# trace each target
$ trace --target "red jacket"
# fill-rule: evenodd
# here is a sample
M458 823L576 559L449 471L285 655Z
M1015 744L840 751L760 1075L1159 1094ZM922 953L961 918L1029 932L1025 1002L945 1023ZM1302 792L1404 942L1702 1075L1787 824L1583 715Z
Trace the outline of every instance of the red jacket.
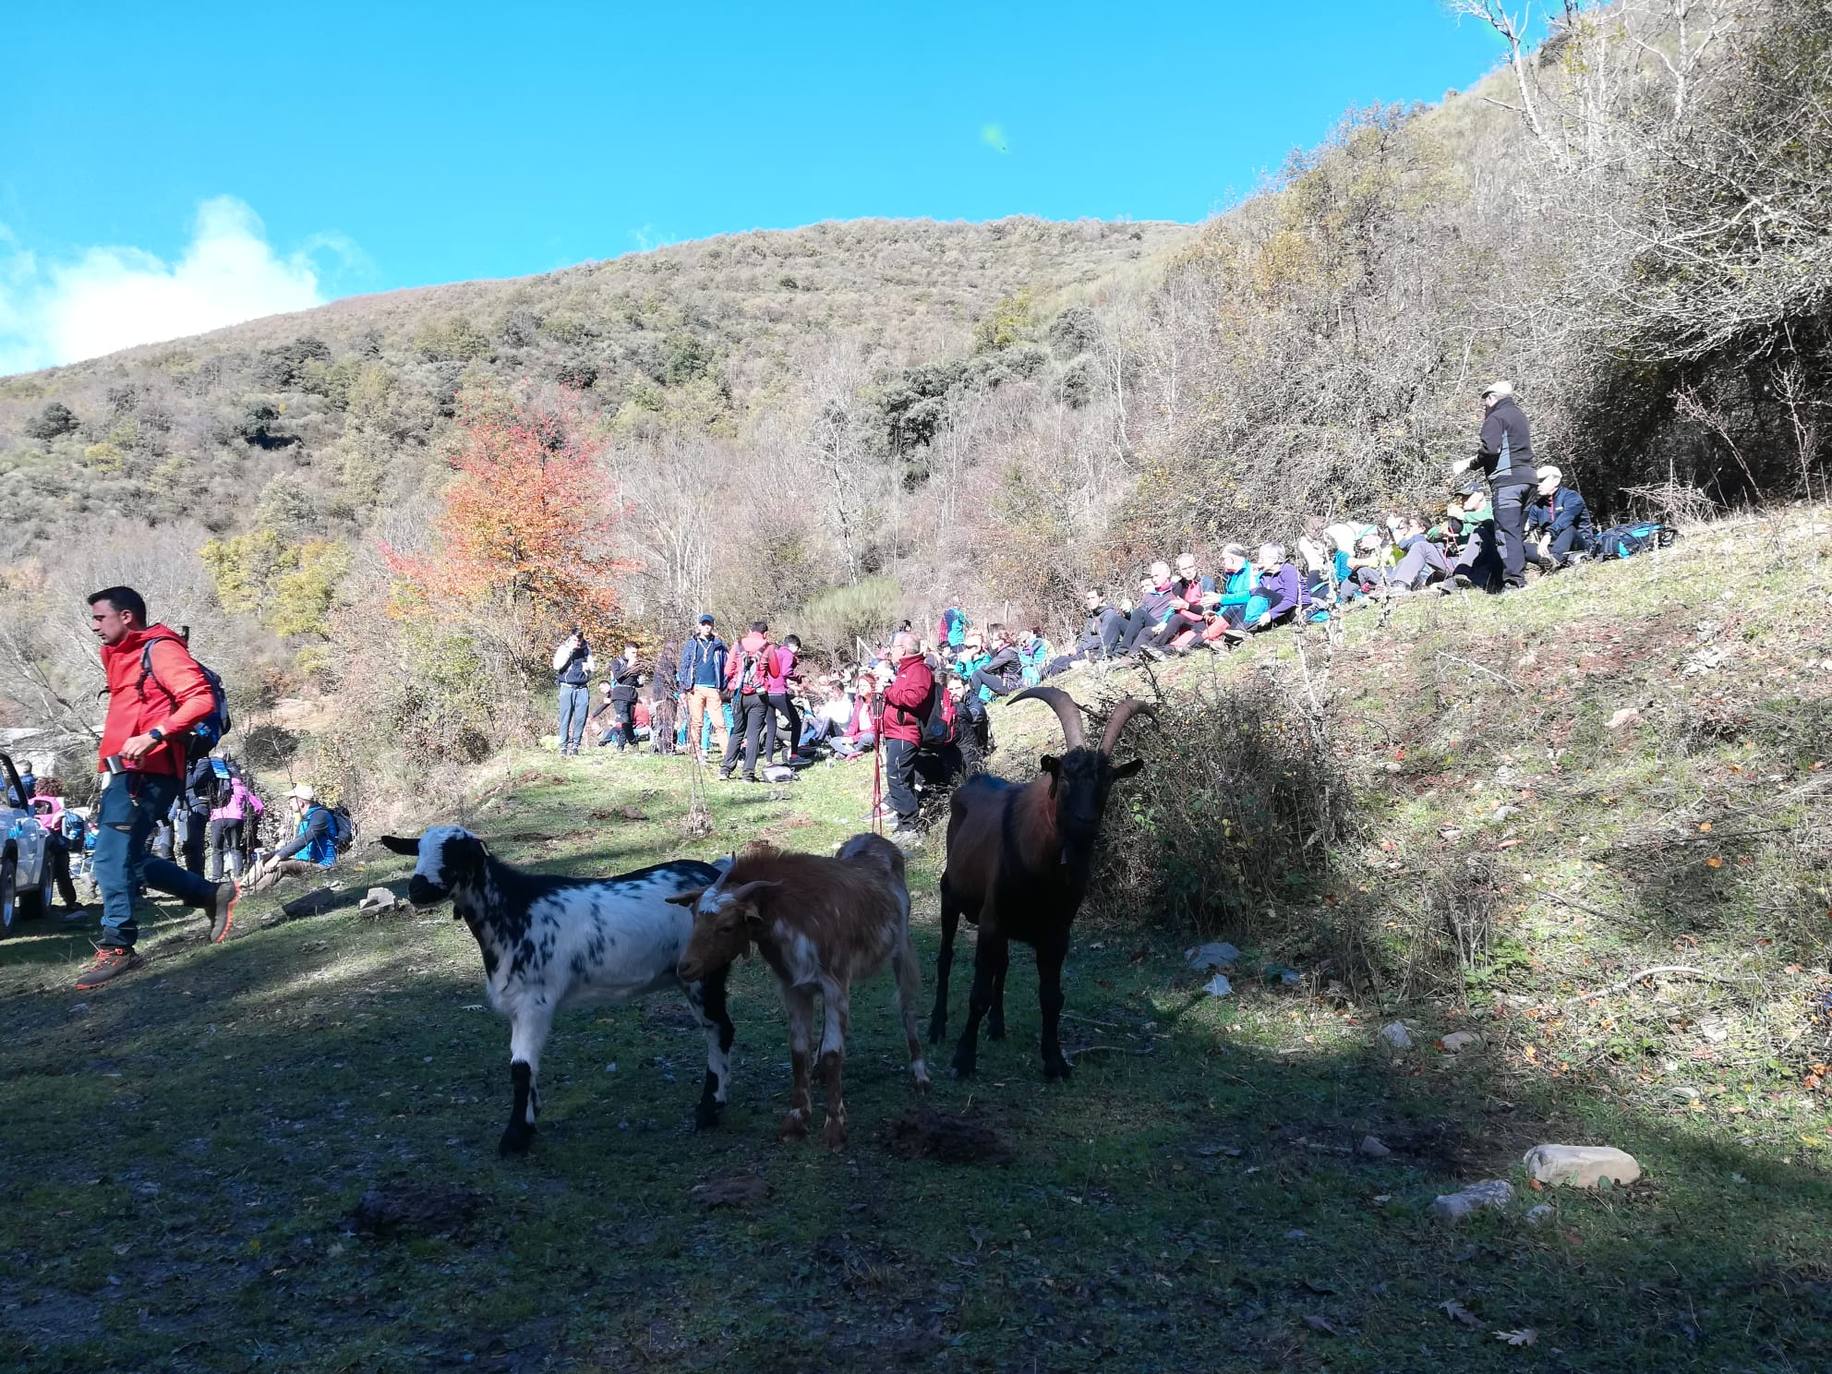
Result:
M914 744L921 745L925 718L935 686L934 676L926 661L919 653L899 661L894 679L883 693L886 707L881 728L881 738L899 740Z
M124 761L128 770L182 776L186 765L181 742L173 740L209 715L215 701L209 683L182 640L169 627L159 624L129 633L116 645L103 645L100 651L109 691L107 714L98 754L98 772L105 771L105 758L118 753L128 740L156 727L167 737L140 759ZM151 650L152 675L143 676L143 658L148 640L158 640Z
M768 657L772 647L766 636L755 631L744 634L737 648L728 654L725 689L737 694L744 661L748 657L754 661L752 680L744 689L744 694L763 693L767 690Z

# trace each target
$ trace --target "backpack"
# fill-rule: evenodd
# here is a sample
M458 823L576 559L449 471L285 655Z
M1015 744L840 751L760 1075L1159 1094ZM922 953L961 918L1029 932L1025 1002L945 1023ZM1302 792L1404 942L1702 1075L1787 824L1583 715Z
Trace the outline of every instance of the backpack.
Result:
M1669 547L1677 538L1679 532L1658 521L1645 521L1612 527L1596 537L1600 557L1627 558L1652 549Z
M741 652L739 670L733 690L735 696L758 693L762 688L765 669L764 661L748 651ZM766 655L772 651L766 650Z
M345 804L339 803L328 808L330 836L335 852L339 854L345 853L354 845L358 832L358 828Z
M923 724L922 739L923 746L943 746L955 741L955 713L952 700L943 681L937 678L932 688L931 698Z
M209 714L189 728L187 749L208 754L233 727L222 677L193 656L193 661L202 673L212 693L212 706ZM145 684L150 679L177 706L177 697L158 678L153 668L151 652L154 645L167 640L178 643L189 652L188 644L174 636L158 636L147 641L144 647L139 688L143 693Z
M957 650L963 642L969 623L966 616L958 609L948 608L943 612L938 625L938 640Z

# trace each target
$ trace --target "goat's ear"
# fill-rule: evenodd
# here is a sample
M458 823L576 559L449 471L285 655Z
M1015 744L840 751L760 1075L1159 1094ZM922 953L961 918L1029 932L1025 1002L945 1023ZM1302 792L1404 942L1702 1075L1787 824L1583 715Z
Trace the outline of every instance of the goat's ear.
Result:
M379 842L391 852L402 855L413 856L418 855L420 842L418 837L406 838L390 835L382 835Z
M1128 778L1140 771L1144 765L1144 759L1136 757L1123 763L1111 766L1111 778L1116 781Z
M690 908L695 906L706 889L700 889L668 897L664 899L667 903Z
M1040 769L1045 773L1049 774L1053 779L1059 777L1061 760L1057 756L1045 755L1040 758Z

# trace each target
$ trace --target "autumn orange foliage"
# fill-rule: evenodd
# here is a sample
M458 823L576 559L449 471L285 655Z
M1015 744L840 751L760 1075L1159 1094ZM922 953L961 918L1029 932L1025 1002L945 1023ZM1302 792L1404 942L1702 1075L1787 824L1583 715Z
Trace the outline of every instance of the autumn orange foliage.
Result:
M527 637L526 649L538 660L545 640L577 623L589 637L607 642L618 624L620 609L612 579L635 565L612 554L613 537L625 509L610 490L596 449L582 443L568 417L497 405L474 407L465 417L450 462L456 477L444 494L427 553L408 555L385 548L388 565L412 600L423 606L492 611L505 616Z

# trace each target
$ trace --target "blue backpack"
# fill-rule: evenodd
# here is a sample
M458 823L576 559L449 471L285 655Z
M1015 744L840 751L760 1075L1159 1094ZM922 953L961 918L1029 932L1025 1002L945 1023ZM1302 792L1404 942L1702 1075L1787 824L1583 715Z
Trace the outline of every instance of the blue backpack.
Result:
M1676 540L1679 532L1657 521L1649 521L1616 526L1602 532L1597 538L1599 557L1627 558L1651 549L1668 547Z
M193 657L212 692L212 706L210 712L187 731L191 752L195 755L208 754L233 727L227 701L226 687L220 675ZM149 678L177 707L177 697L158 678L153 668L151 652L154 645L165 640L178 643L189 652L188 644L174 636L159 636L147 641L143 649L142 670L139 684L142 691Z

